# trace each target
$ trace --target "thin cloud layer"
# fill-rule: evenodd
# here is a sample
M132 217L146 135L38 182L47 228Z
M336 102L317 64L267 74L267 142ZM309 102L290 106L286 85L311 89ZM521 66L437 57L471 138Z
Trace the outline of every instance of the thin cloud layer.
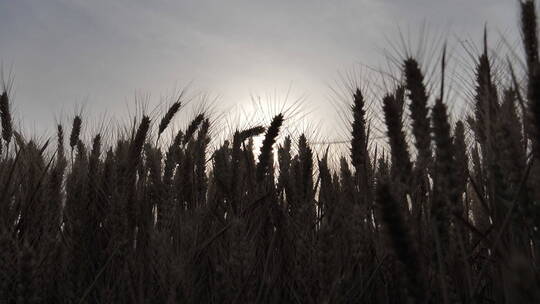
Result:
M504 0L410 1L229 1L117 1L19 0L0 2L0 58L6 71L11 66L15 77L15 100L17 111L39 126L52 126L54 115L62 111L71 112L74 104L85 104L95 112L106 111L120 115L125 108L126 101L132 100L136 91L150 93L152 102L159 102L159 96L192 82L194 87L202 91L220 95L223 103L229 105L248 101L250 93L261 94L275 89L286 91L290 84L300 94L307 94L309 104L320 111L334 111L327 99L328 85L338 79L338 70L345 70L359 63L375 65L383 59L380 50L388 46L384 38L397 36L398 28L418 29L424 21L437 31L469 34L474 38L480 38L484 22L503 33L515 26L517 2Z

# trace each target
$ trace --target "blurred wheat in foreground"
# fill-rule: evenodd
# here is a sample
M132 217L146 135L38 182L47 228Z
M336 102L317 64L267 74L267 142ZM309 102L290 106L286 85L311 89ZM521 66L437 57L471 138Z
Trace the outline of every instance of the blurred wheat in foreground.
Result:
M529 0L521 3L521 29L524 53L524 76L516 75L511 64L506 64L507 84L495 81L494 60L485 45L474 66L476 81L470 113L461 121L451 120L443 83L439 94L430 93L418 58L404 58L399 82L380 99L388 149L377 154L367 147L373 142L364 94L359 88L350 94L352 117L350 151L335 167L329 160L333 155L315 153L304 134L295 139L280 133L287 115L277 114L269 125L240 130L212 152L209 145L213 123L204 113L196 116L186 128L178 132L169 143L161 137L182 107L182 100L175 101L160 121L142 115L111 147L105 139L107 134L93 134L90 142L83 141L84 117L74 116L69 135L66 126L58 125L57 138L40 143L23 138L11 120L9 89L0 96L1 139L0 176L0 303L540 303L540 70L535 3ZM262 147L254 151L253 137L263 135ZM443 51L440 68L441 80L445 77L446 59Z

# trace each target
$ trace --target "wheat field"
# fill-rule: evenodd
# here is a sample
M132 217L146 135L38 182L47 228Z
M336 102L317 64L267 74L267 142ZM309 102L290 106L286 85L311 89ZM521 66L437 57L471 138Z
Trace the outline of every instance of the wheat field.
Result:
M305 134L293 137L282 128L288 113L277 114L269 124L240 129L210 150L214 120L208 113L199 113L169 141L163 136L184 106L182 98L175 101L161 118L140 115L110 142L110 134L83 134L86 117L75 115L70 126L58 124L56 137L41 141L25 139L15 125L8 84L0 97L1 138L0 171L0 303L540 303L540 61L538 53L537 17L534 0L520 2L522 45L517 61L523 63L521 68L492 55L486 41L470 69L475 81L468 114L453 120L445 92L446 52L443 48L437 70L441 78L439 90L428 90L420 58L406 57L387 92L370 102L359 87L349 92L351 122L346 154L333 156L333 149L316 154ZM380 104L385 149L375 149L367 102ZM505 81L498 81L493 67L501 61ZM259 137L263 138L260 148L253 141Z

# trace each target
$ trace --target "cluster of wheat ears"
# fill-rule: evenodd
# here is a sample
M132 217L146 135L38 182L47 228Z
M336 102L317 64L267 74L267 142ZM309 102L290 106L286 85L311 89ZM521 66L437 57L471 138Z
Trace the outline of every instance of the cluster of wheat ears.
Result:
M287 136L276 144L285 116L275 115L270 125L239 130L212 153L208 152L212 124L205 114L198 115L163 149L159 139L181 108L181 100L174 103L159 122L144 116L112 146L105 146L99 133L88 144L81 140L82 117L76 116L66 145L63 126L58 124L56 149L23 138L13 127L8 92L1 94L0 103L2 149L0 163L0 303L540 303L540 71L535 4L530 0L521 3L521 32L525 52L524 77L517 77L508 65L509 83L496 83L487 47L479 54L475 67L476 83L471 112L464 121L450 122L443 89L435 97L428 93L420 63L414 58L405 59L396 86L380 99L389 153L371 153L365 101L361 89L351 93L352 129L349 154L335 168L329 164L327 152L317 157L304 135L292 140ZM253 136L265 135L260 150L254 151ZM445 58L443 53L440 68L444 80ZM403 122L406 115L411 125Z

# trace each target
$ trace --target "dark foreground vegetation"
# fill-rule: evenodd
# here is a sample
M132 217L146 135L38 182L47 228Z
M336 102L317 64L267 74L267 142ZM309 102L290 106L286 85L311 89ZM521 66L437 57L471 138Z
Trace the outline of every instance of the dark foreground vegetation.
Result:
M109 147L98 133L90 142L81 141L84 117L75 116L68 138L60 124L57 138L43 143L24 139L13 126L8 92L2 93L0 103L2 150L0 165L0 303L540 303L539 267L540 256L540 67L534 2L528 0L520 5L524 56L524 77L515 74L511 64L506 64L507 83L495 81L493 61L486 49L478 55L475 68L476 82L470 113L462 120L451 120L443 89L431 95L426 88L423 72L415 58L406 58L394 88L380 98L388 148L385 153L368 149L371 140L365 101L360 90L351 93L353 119L349 153L335 166L330 165L328 152L316 156L305 136L294 138L284 136L275 144L286 116L276 115L270 125L239 130L213 152L208 148L212 123L201 113L167 145L162 135L180 109L181 100L173 104L163 118L152 122L148 116L139 117L131 129ZM261 148L254 151L253 136L265 135ZM443 54L439 71L444 79L445 59Z

